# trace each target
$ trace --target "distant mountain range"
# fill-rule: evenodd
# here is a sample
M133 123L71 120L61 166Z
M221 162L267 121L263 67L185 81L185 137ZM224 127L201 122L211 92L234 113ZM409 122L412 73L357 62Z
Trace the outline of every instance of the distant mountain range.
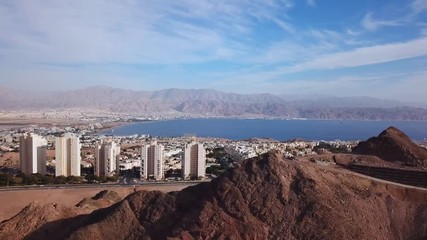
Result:
M196 116L259 118L284 118L288 119L295 118L320 119L361 120L427 120L427 111L421 104L411 105L392 100L387 100L368 97L347 97L315 96L304 98L292 96L278 96L270 94L243 94L229 93L208 89L168 89L157 91L137 91L99 86L81 89L64 91L28 92L4 88L0 88L0 110L63 110L75 108L110 112L129 113L145 115L154 114L172 114Z

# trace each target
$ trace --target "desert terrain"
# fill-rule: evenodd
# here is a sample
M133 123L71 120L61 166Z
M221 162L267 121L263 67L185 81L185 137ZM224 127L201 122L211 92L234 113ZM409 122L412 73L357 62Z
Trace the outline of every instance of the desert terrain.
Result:
M10 218L17 214L22 209L29 204L33 202L46 203L57 203L69 207L73 207L83 199L93 196L105 189L94 186L93 188L78 188L74 189L70 188L64 189L65 188L51 189L25 190L0 191L0 222ZM108 190L117 192L121 198L123 198L133 192L141 190L152 191L156 190L157 191L168 192L173 191L177 191L194 184L188 183L190 184L165 185L145 186L136 186L122 187L108 188Z
M0 130L14 129L19 128L26 128L32 126L47 127L51 127L55 126L59 127L74 126L86 126L92 123L101 123L102 127L100 130L110 129L127 123L123 122L112 122L90 121L85 121L77 119L71 118L50 118L30 117L32 118L26 117L19 117L13 118L0 116Z
M1 166L14 169L18 169L19 167L19 153L17 152L2 152L4 153L0 154L0 166Z

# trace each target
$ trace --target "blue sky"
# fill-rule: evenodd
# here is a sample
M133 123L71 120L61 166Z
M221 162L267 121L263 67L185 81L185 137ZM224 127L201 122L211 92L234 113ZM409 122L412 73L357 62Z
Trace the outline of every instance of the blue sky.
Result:
M105 0L38 0L2 0L0 6L0 86L30 90L74 89L96 85L103 85L138 90L157 90L167 88L210 88L230 92L246 93L301 94L323 94L341 96L370 96L408 101L427 102L427 0L299 0L255 0L203 1L193 0L171 1L162 0L150 1L125 0L121 1Z

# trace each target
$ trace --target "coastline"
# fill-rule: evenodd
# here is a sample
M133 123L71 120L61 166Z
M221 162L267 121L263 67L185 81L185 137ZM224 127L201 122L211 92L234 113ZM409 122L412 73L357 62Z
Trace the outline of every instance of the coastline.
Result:
M359 141L368 138L377 134L388 127L393 126L404 129L414 141L423 141L427 136L427 121L385 121L351 120L347 121L337 120L295 120L261 119L211 118L185 118L187 119L157 120L151 120L150 124L144 125L137 122L133 122L129 125L124 124L120 125L120 129L110 127L108 134L115 136L128 136L136 134L147 134L154 137L180 137L188 135L193 135L199 138L220 138L234 140L241 140L253 138L271 138L280 141L294 139L303 139L313 141L332 141L336 140L351 141ZM116 129L112 133L111 129Z
M36 126L41 127L62 127L77 126L75 127L82 126L87 126L91 124L101 124L101 128L96 129L95 133L96 132L111 130L118 127L136 122L118 121L111 121L107 122L99 120L97 121L86 121L77 119L59 118L48 118L50 119L40 118L25 119L15 118L10 118L4 119L0 118L0 130L9 130L25 128Z
M89 125L93 124L95 128L91 132L97 135L128 136L136 134L147 134L154 137L179 137L189 135L205 138L219 138L233 140L241 140L253 138L271 138L280 141L299 138L307 140L318 141L324 140L328 141L333 140L360 140L376 134L382 129L391 126L399 127L410 133L411 137L414 141L424 141L427 137L426 127L427 121L414 121L372 120L300 119L255 118L217 117L212 116L199 118L187 117L157 119L129 118L131 119L117 118L102 118L86 120L67 118L0 118L0 131L14 130L37 127L73 127L81 129L88 129ZM366 132L362 125L366 128L370 128L369 134L361 134L357 131ZM151 123L146 125L141 129L141 123Z
M81 125L85 123L84 121L79 120L75 119L63 118L30 118L32 119L26 118L0 118L0 128L1 130L5 130L30 127L35 125L41 127L52 127L56 126L58 127L74 125Z
M118 127L124 126L126 125L130 125L130 123L128 122L122 121L118 122L97 122L103 126L95 131L98 135L99 134L105 131L110 131Z

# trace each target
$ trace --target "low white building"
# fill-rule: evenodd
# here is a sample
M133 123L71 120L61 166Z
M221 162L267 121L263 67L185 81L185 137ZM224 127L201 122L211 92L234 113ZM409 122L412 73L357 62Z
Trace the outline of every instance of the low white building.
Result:
M128 159L126 160L120 160L119 163L119 169L120 171L131 170L135 168L137 168L141 167L141 160L139 159Z

